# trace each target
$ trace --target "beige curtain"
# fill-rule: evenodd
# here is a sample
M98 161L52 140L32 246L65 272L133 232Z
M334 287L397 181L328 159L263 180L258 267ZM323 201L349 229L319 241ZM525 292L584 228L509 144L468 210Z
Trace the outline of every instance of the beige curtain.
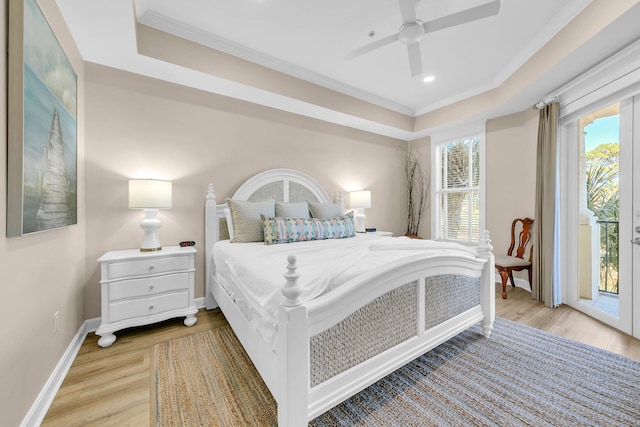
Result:
M558 103L551 103L540 109L538 135L536 181L536 203L533 233L534 255L533 259L532 298L544 302L547 307L555 307L560 303L559 296L554 283L555 235L556 215L557 139L559 107Z

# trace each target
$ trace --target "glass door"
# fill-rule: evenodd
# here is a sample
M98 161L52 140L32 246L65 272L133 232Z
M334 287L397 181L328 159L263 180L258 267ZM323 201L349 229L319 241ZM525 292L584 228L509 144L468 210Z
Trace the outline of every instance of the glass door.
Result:
M623 255L628 253L629 261L624 261L625 265L629 265L629 279L632 284L632 295L631 295L628 309L630 313L632 326L631 334L637 338L640 338L640 96L635 96L631 108L631 113L633 117L632 142L632 155L627 162L625 159L625 171L627 171L633 184L631 188L628 190L632 199L629 213L628 228L623 230L622 240L628 242L630 251L623 251Z
M563 126L567 146L564 151L570 172L564 175L564 189L567 196L563 225L566 239L561 243L565 248L564 253L568 263L565 276L565 303L625 332L640 334L640 324L634 328L633 304L634 298L640 299L640 286L636 283L640 274L640 243L636 246L632 241L636 236L640 238L640 232L635 235L634 227L640 227L639 187L640 171L634 171L633 164L638 164L639 148L633 149L640 144L640 102L636 97L600 107ZM640 306L634 305L639 308L635 317L640 319Z

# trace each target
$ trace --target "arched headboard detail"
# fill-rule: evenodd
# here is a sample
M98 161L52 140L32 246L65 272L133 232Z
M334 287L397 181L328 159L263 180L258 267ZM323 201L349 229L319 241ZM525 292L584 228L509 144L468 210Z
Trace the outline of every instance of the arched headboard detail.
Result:
M323 203L333 203L326 191L313 179L304 173L290 169L279 168L267 170L257 174L250 178L237 189L231 198L237 200L258 201L273 198L277 201L287 202L312 201ZM209 184L206 200L205 217L205 225L206 305L208 309L212 308L217 305L212 300L209 290L214 267L212 259L213 246L220 238L226 234L226 226L225 209L229 206L225 203L217 204L216 196L214 192L213 184ZM343 203L342 195L339 191L335 203Z
M232 199L241 200L263 200L267 198L272 197L279 201L285 202L308 201L315 201L325 203L332 203L332 201L326 192L315 180L303 173L295 170L287 169L272 169L260 173L252 177L239 187L232 197Z

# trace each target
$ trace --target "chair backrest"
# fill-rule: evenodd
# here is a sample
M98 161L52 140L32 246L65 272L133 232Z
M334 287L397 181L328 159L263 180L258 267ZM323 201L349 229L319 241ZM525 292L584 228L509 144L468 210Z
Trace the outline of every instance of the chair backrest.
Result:
M511 233L511 244L508 250L508 255L524 259L524 255L527 249L529 249L529 262L532 262L533 248L531 240L531 227L534 221L533 219L527 218L517 218L512 222ZM514 249L516 249L516 253L513 254Z

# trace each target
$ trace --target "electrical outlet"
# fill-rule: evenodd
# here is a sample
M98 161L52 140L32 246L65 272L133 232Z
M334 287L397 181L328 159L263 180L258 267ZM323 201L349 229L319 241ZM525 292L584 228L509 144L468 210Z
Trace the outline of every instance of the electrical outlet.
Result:
M59 330L59 319L60 313L61 312L57 311L53 314L53 333L55 336L58 332Z

